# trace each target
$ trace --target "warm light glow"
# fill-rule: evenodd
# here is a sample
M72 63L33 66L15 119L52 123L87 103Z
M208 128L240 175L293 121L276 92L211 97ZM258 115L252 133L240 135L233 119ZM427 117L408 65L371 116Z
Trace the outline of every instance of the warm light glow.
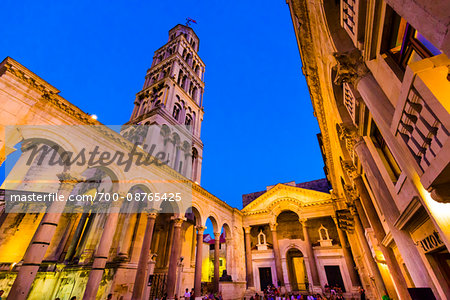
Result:
M97 115L93 114L92 116L91 114L91 118L95 120L99 119L98 118Z

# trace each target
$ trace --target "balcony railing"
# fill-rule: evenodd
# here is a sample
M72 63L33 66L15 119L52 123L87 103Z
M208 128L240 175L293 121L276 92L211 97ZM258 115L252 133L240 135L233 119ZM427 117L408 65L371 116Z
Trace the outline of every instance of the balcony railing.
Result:
M448 182L450 185L450 177L445 175L450 171L450 132L450 115L448 111L448 99L450 91L450 83L447 78L448 68L450 61L444 54L417 62L408 66L402 85L402 89L394 116L392 128L395 134L401 137L416 160L421 181L425 188L430 190L435 189L434 185L441 185Z

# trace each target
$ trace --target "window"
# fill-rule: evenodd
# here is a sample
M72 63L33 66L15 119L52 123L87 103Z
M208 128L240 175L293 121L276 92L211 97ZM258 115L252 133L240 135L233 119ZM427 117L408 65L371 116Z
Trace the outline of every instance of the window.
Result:
M400 68L404 71L408 64L442 53L435 47L423 36L408 23L405 19L400 16L391 8L387 5L386 14L386 19L384 33L385 38L382 45L383 52L390 56L397 64Z
M380 156L391 179L394 184L396 183L401 173L401 171L396 161L386 143L381 133L375 123L372 120L371 127L371 132L370 136Z
M172 114L175 119L178 120L181 110L181 107L177 104L175 104L173 110L173 114Z
M185 124L188 128L188 129L192 129L191 128L193 121L191 116L190 115L186 115Z
M183 77L183 73L182 70L180 70L178 76L178 80L177 81L178 85L182 86L181 85L181 81Z
M185 74L182 79L180 87L181 86L184 90L186 88L185 84L186 86L187 77Z
M186 55L185 61L190 65L190 63L192 55L189 53Z

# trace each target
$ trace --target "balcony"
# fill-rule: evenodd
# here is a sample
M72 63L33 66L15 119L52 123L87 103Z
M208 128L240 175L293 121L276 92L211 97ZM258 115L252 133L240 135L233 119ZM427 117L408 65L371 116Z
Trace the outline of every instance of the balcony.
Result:
M450 117L449 113L450 103L450 83L448 79L448 68L450 61L444 54L430 58L409 65L406 71L399 100L396 107L392 125L393 132L396 136L400 136L411 152L417 163L416 169L421 177L421 181L424 187L431 192L435 200L443 202L450 202Z
M357 0L341 0L340 9L341 26L346 30L352 40L355 47L361 49L363 41L365 16L366 8L365 1Z

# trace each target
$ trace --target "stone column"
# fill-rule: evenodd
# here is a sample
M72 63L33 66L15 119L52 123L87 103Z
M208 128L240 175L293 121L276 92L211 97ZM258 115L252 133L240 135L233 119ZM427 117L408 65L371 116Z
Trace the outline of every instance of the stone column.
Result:
M202 255L203 237L203 233L206 228L207 227L198 226L196 227L197 231L197 248L195 265L195 269L194 290L194 294L196 298L197 299L201 299L201 289L202 267Z
M320 283L318 271L312 246L307 228L309 227L307 223L307 219L304 219L300 221L302 223L304 238L304 240L306 244L306 249L308 260L310 267L312 279L312 286L316 286L320 287Z
M383 178L369 149L362 138L355 145L355 151L360 159L362 165L368 180L371 184L372 190L379 207L385 219L397 247L416 287L430 287L433 291L435 295L439 295L430 277L429 272L422 259L418 249L408 232L399 229L394 225L400 214L394 198L392 196L386 183Z
M371 270L379 296L378 298L381 299L381 297L388 294L387 290L378 267L372 255L372 252L368 243L365 236L364 229L361 222L358 214L355 209L355 208L351 207L351 212L353 216L355 227L355 232L358 239L362 247L364 256L369 267L369 270ZM359 200L355 200L355 202L359 202ZM358 207L359 205L355 203Z
M123 224L121 238L119 242L118 252L117 250L118 255L121 259L126 260L129 258L129 250L131 245L133 233L134 231L137 219L137 215L138 214L129 212L124 214L124 219L125 217Z
M109 204L111 205L110 210L107 217L103 232L98 245L94 258L91 271L90 271L88 280L85 291L83 296L83 300L95 300L98 290L104 271L112 243L118 220L120 208L122 201L120 200Z
M427 269L416 246L408 232L396 228L395 223L400 214L394 198L390 192L389 187L386 183L369 149L362 139L356 143L354 148L370 183L377 202L385 218L391 234L416 287L430 287L436 296L438 294ZM385 137L388 146L401 153L401 149L399 148L391 131L390 123L395 111L394 107L386 96L376 80L367 68L358 50L355 50L351 52L334 54L338 63L337 72L335 80L336 85L346 81L353 85L360 94L363 101L371 113L380 130ZM408 160L403 158L400 154L398 158L399 165L405 169L408 164Z
M80 208L76 206L73 213L66 213L61 217L67 219L67 221L64 228L58 228L55 234L56 235L60 234L60 239L57 247L54 248L52 252L45 256L43 260L46 261L58 261L63 253L65 247L67 243L71 233L77 221ZM58 229L64 232L62 234L58 233ZM62 222L61 218L59 222Z
M168 272L167 281L167 299L172 300L174 299L175 292L176 278L179 256L181 244L181 228L183 221L184 223L184 218L173 218L173 230L172 245L170 255Z
M272 235L273 243L273 247L275 263L277 276L278 282L276 283L275 283L278 287L278 283L279 281L280 285L280 286L284 286L284 281L282 267L281 263L281 259L278 241L276 228L278 224L276 223L270 223L270 228Z
M7 299L19 300L26 299L36 276L40 265L54 235L60 218L66 203L65 201L55 201L51 203L43 217L29 246L24 256L23 263L19 271ZM60 183L58 191L58 195L62 195L64 200L67 200L76 184L82 181L80 178L66 172L57 175L59 179Z
M335 222L339 238L343 252L346 265L350 276L351 282L353 287L357 287L360 286L360 281L357 273L356 272L351 251L350 251L344 231L338 226L338 222L337 218L333 217L334 222Z
M81 235L85 226L86 222L88 218L89 214L88 212L83 212L81 215L80 219L77 226L73 237L66 254L65 257L65 262L71 262L75 254L76 249L78 244L80 241Z
M247 285L247 289L253 289L255 288L254 281L252 263L251 243L250 238L250 234L251 228L249 225L248 227L244 227L245 233L245 245L246 265L246 271Z
M230 237L225 237L226 245L226 265L227 275L234 276L234 272L232 272L233 268L234 253L233 246L233 239Z
M219 271L219 263L220 243L220 233L214 233L215 239L214 258L214 292L218 292L219 290L219 276L220 278Z
M354 180L356 187L359 191L360 199L364 207L367 217L372 228L374 232L375 236L379 243L379 247L383 254L398 295L402 299L411 299L411 298L407 289L407 284L401 272L400 267L391 248L386 247L380 243L385 238L385 233L383 227L367 190L361 177L355 177Z
M192 237L191 242L191 249L190 262L189 266L192 268L195 267L195 263L196 257L195 255L196 251L196 245L197 247L196 240L197 240L196 227L195 225L192 225L193 229Z
M139 260L135 277L134 286L132 296L132 300L137 300L141 299L146 281L147 275L147 269L152 239L154 226L157 215L157 211L151 210L147 214L147 221L146 228L142 244L141 249Z

